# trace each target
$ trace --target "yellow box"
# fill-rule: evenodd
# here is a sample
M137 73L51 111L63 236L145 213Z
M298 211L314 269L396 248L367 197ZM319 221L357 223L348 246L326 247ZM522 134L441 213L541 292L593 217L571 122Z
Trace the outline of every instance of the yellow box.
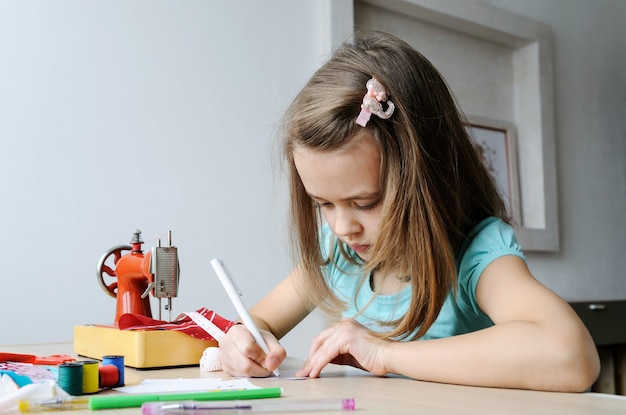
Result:
M120 330L114 326L84 325L74 327L74 352L78 355L96 359L109 355L124 355L124 365L140 369L144 369L198 365L205 349L212 346L217 347L217 341L199 340L181 332L166 330Z

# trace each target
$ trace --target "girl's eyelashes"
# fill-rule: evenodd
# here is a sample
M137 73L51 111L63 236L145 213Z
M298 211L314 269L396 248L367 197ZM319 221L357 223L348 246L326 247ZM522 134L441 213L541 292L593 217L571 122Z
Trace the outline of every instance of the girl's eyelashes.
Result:
M364 211L371 210L378 206L380 203L380 201L376 201L376 202L366 205L361 205L355 204L355 208L358 210Z
M316 209L318 209L330 206L333 205L329 202L324 202L314 201L314 205Z
M356 204L358 203L353 203L353 208L356 210L362 211L366 211L371 210L377 207L381 202L382 201L376 201L376 202L364 205ZM314 205L316 209L318 209L331 207L334 205L330 202L314 201Z

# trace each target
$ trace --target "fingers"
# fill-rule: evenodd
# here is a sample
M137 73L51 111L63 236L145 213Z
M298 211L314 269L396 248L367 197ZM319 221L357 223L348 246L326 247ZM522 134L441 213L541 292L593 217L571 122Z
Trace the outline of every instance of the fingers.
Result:
M262 333L267 342L270 352L267 356L256 342L248 330L242 324L231 328L225 336L220 340L219 357L222 370L232 376L255 377L266 377L270 375L273 370L277 368L286 356L286 352L271 333L265 332Z
M261 332L268 347L269 353L265 357L263 367L270 372L271 372L278 368L283 361L286 357L286 353L285 349L281 346L277 339L269 332Z
M381 359L380 353L389 343L373 336L371 332L353 319L344 319L332 327L323 331L313 339L305 365L297 372L295 376L319 377L324 367L330 363L348 365L367 370L376 374L386 374L386 369Z
M341 344L344 344L341 340L341 328L338 324L323 331L313 339L308 353L308 357L303 367L294 375L298 376L319 377L324 367L339 355L346 353L342 351Z

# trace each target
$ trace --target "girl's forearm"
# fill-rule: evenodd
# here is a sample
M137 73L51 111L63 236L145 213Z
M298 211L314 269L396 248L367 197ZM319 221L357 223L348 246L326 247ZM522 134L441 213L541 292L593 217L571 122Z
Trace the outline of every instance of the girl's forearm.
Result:
M558 328L548 329L536 323L519 321L494 326L490 328L472 333L442 339L406 342L392 342L384 353L385 366L390 373L400 374L421 380L479 386L574 392L581 392L588 388L598 376L599 364L594 346L584 334L575 329Z

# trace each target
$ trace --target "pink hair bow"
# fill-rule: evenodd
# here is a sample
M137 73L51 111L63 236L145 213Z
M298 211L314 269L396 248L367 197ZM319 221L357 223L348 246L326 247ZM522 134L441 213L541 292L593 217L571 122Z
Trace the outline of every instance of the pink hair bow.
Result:
M358 125L365 127L371 116L372 113L383 119L389 119L394 112L395 106L392 101L387 100L387 94L385 88L379 81L372 77L366 84L367 92L364 97L361 106L361 111L356 121ZM387 102L388 107L385 112L380 102Z

